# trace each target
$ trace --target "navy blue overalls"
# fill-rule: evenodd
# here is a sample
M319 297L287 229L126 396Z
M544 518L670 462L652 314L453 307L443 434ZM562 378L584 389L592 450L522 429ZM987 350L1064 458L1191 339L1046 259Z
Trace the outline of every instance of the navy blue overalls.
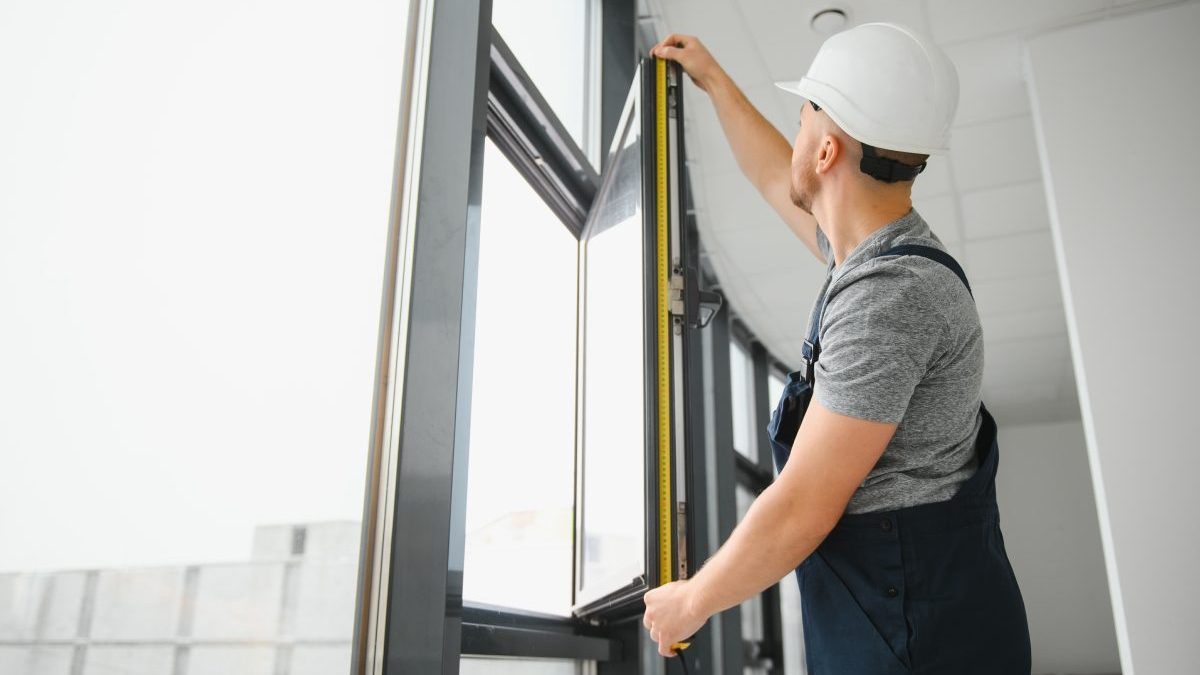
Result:
M951 500L888 511L843 516L822 544L797 568L809 675L1029 675L1031 668L1030 642L1024 603L1003 544L995 495L998 449L995 420L981 403L982 425L975 444L979 467ZM777 467L781 472L812 396L815 368L819 355L819 327L827 297L817 304L804 350L805 369L791 372L768 428ZM887 250L882 255L919 255L936 261L953 270L970 290L960 266L944 251L926 246L904 245Z

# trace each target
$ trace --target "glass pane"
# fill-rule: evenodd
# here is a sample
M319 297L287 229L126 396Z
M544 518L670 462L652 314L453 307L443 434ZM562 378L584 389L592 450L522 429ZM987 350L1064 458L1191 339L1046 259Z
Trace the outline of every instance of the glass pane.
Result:
M583 443L582 551L579 604L629 585L634 578L645 573L645 443L646 405L644 394L646 374L645 333L644 242L641 148L638 125L639 116L636 104L623 121L622 140L586 228L584 246Z
M489 139L485 147L473 371L464 584L464 600L569 616L571 605L575 368L578 241Z
M784 675L805 675L807 671L805 660L803 631L799 587L795 573L791 572L779 582L780 591L782 644L784 663Z
M734 449L754 461L758 455L752 438L750 424L752 396L750 384L752 380L751 361L748 355L736 340L730 340L730 389Z
M494 0L492 23L528 75L576 143L586 151L585 124L586 52L589 46L587 25L588 0Z
M771 371L768 377L768 401L763 403L768 411L768 418L773 412L782 394L785 387L785 380ZM777 476L778 470L773 460L771 461L772 470Z
M215 0L204 5L137 0L98 3L30 0L0 4L0 186L0 408L0 660L0 672L168 673L189 662L189 673L343 673L349 665L387 227L392 186L407 3L349 2L329 7L280 1Z
M785 384L785 380L774 373L770 373L768 377L768 401L763 402L764 407L770 412L773 412L782 394Z
M551 659L484 658L463 656L460 661L459 675L577 675L583 671L583 663L571 660Z
M765 638L764 607L761 593L747 599L740 606L742 634L743 640L747 642L760 642ZM736 488L736 504L739 522L744 518L756 498L755 494L750 490L738 484ZM755 675L767 672L765 668L751 665L744 668L744 675ZM787 576L783 581L787 582Z
M762 595L755 595L742 602L741 609L742 635L744 640L751 641L761 641L764 636ZM739 523L745 516L755 499L754 493L739 485L736 489L736 501Z

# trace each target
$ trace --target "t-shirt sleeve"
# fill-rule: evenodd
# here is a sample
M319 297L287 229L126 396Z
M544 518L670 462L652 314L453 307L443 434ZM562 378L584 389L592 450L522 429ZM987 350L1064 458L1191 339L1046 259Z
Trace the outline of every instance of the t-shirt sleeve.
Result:
M821 349L816 367L814 395L823 406L835 412L860 419L897 424L903 419L914 390L928 370L934 354L949 328L921 280L913 272L897 266L885 265L852 282L833 296L826 309L820 337Z

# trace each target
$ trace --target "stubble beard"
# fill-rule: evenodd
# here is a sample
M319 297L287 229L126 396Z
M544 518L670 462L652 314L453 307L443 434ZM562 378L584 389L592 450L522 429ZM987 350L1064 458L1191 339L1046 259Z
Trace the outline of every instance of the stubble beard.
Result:
M812 216L812 193L811 186L813 181L809 180L805 180L807 177L802 167L798 180L791 180L789 187L789 195L792 202L804 211Z

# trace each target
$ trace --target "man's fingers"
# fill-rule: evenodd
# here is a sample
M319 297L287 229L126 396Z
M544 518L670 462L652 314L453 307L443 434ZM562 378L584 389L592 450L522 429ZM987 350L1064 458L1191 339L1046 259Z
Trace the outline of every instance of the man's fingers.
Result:
M691 36L672 33L661 40L651 51L652 55L658 56L662 58L667 58L676 54L676 50L686 49L691 43L695 39Z

